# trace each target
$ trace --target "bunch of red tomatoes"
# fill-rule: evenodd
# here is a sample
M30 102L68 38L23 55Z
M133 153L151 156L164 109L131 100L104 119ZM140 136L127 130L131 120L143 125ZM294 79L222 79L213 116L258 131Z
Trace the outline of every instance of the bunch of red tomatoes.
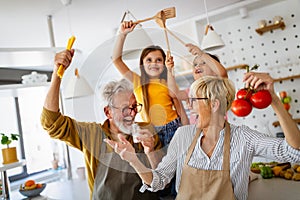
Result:
M244 117L250 114L252 110L253 106L254 107L258 109L262 109L266 108L271 104L272 100L272 98L268 90L262 90L256 91L250 88L243 88L238 91L236 95L236 100L234 100L231 106L231 110L236 116L240 117Z

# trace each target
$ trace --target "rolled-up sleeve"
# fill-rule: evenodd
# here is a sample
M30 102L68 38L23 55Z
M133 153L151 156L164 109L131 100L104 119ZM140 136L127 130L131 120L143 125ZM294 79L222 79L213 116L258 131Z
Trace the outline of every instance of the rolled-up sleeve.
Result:
M153 177L152 181L150 185L144 183L140 189L141 192L148 190L154 192L164 189L166 185L170 183L176 172L176 188L178 188L182 171L182 168L186 154L188 148L193 139L193 135L195 132L195 128L191 128L188 126L184 127L179 127L175 133L170 143L168 148L167 153L163 158L156 169L152 170Z
M257 131L253 130L246 126L241 126L241 131L245 137L247 141L249 151L253 151L254 152L254 156L261 156L279 161L296 163L300 161L300 150L294 148L290 146L284 138L276 138L260 133Z
M283 158L289 160L289 162L294 163L299 163L300 161L300 150L298 149L296 149L292 147L288 144L286 140L285 139L282 143L282 147L280 148L279 149L280 152L280 149L283 149L281 154Z
M77 127L75 124L77 122L69 117L65 116L64 116L59 112L55 112L48 110L44 107L40 118L40 119L42 127L46 130L51 138L58 139L63 141L67 143L67 144L80 150L82 150L82 146L81 139L78 134Z
M152 192L155 192L160 189L158 189L159 187L159 182L160 178L156 172L154 171L156 170L152 170L153 177L152 184L151 182L150 186L146 184L143 181L143 184L139 191L142 192L146 192L144 191L148 190Z

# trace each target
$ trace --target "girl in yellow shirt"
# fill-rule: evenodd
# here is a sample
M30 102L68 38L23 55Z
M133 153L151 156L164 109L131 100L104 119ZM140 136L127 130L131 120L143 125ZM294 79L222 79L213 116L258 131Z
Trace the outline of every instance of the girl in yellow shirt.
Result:
M165 65L166 57L165 53L161 47L157 46L150 46L144 49L143 50L140 57L140 68L141 76L129 69L129 68L124 62L122 58L122 53L124 44L127 34L135 28L135 24L131 21L124 21L121 25L120 32L116 41L112 58L113 58L113 62L116 67L124 77L132 82L134 87L134 92L138 102L143 102L143 108L141 114L142 120L153 124L154 125L164 147L168 145L178 127L182 125L181 118L180 119L181 113L187 118L184 110L180 101L177 100L175 93L169 90L167 80L168 72Z
M174 92L171 91L168 86L168 78L170 75L165 65L170 63L166 61L166 56L162 48L158 46L150 46L144 49L141 54L139 64L141 75L139 75L128 68L128 66L122 61L122 53L126 35L134 29L136 25L131 21L128 22L124 21L121 25L120 32L116 41L112 58L115 66L125 78L129 80L133 83L134 91L137 101L143 103L143 108L141 114L142 119L145 121L153 124L164 148L166 150L177 128L182 125L188 124L188 119L181 101L178 100ZM169 195L171 195L175 198L176 194L175 187L175 178L173 178L168 188L162 191L160 195L162 197Z

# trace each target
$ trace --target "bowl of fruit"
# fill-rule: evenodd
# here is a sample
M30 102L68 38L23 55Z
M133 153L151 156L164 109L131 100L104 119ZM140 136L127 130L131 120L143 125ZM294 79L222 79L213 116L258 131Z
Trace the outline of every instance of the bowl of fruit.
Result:
M37 183L33 180L27 180L25 183L20 185L19 191L23 196L30 197L34 197L40 195L41 192L45 189L46 185L45 183Z

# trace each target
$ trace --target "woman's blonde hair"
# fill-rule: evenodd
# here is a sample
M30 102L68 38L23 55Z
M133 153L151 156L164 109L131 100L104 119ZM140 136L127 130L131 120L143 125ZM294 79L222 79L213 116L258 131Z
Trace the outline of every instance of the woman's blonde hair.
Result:
M230 108L233 101L235 97L235 88L233 84L228 78L224 78L213 76L204 76L193 82L190 88L190 95L193 97L204 97L208 98L208 102L212 102L216 99L220 101L220 109L223 115L224 114L230 109Z

